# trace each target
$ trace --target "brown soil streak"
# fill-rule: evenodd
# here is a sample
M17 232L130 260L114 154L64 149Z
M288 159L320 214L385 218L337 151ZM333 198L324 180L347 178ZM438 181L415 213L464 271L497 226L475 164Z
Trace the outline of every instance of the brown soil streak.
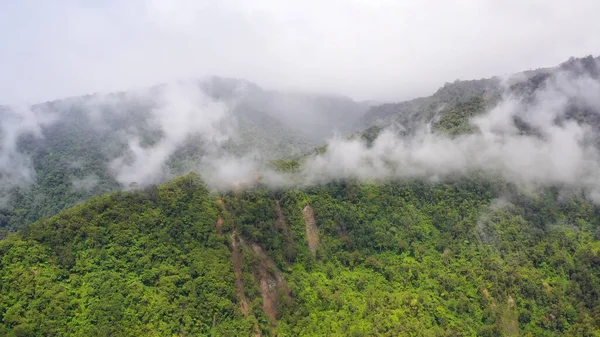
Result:
M248 302L245 296L243 279L242 278L242 265L239 253L239 249L235 233L234 231L231 235L232 255L233 264L235 277L235 283L237 296L240 303L240 309L243 314L247 319L249 310Z
M288 301L291 301L291 292L283 276L277 271L275 263L269 258L261 247L255 244L252 244L252 249L261 259L258 272L259 282L259 287L263 300L263 310L267 316L275 323L277 319L277 293L280 288L284 290ZM268 272L270 268L272 272Z
M308 245L313 255L316 256L316 251L318 247L319 243L319 236L314 215L314 211L310 205L306 205L302 211L305 223Z
M288 226L285 218L283 214L280 206L280 202L279 200L275 200L276 209L276 219L275 223L277 227L284 235L286 242L286 244L291 245L293 245L293 240L291 232Z
M223 221L222 217L219 214L216 224L217 233L220 235L222 235L222 231Z

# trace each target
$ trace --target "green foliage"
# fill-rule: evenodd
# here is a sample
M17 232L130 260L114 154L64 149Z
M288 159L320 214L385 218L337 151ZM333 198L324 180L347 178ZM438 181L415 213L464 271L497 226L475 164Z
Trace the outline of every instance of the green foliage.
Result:
M93 199L58 216L35 223L18 235L10 236L0 242L1 272L0 330L11 336L62 336L168 336L182 334L189 335L242 335L252 327L237 310L229 248L225 238L215 234L215 220L218 210L215 202L192 175L159 187L136 193L117 193Z
M323 154L325 153L327 149L327 145L322 145L324 146L317 147L314 149L314 153L317 154Z
M461 81L457 80L452 83L447 83L436 91L433 95L398 103L390 103L372 107L358 123L365 128L364 136L368 142L378 133L377 129L391 125L400 125L402 129L401 133L410 134L430 123L434 124L434 129L438 131L447 132L451 135L473 131L469 128L468 118L485 111L485 107L493 107L500 100L502 89L498 78L492 78L479 80Z
M295 172L300 169L300 161L297 159L283 160L285 159L279 159L271 162L271 167L278 171L287 173L291 173Z
M152 117L152 111L159 103L122 93L102 97L94 95L45 103L34 106L33 110L52 113L56 120L48 125L41 127L40 138L25 133L19 137L16 145L19 152L31 158L32 180L29 184L22 184L15 188L3 183L0 187L0 238L7 232L17 230L32 222L58 214L62 210L83 202L92 197L119 190L123 187L115 179L115 172L111 171L110 166L113 160L131 155L128 144L135 135L143 148L149 148L163 139L165 133ZM320 142L295 131L270 114L278 115L275 111L259 109L248 102L240 104L236 100L235 109L230 113L236 116L237 136L224 143L221 149L223 154L244 155L251 151L259 151L268 159L297 157L308 152ZM206 142L199 134L192 134L167 159L166 164L175 175L185 174L193 167L197 168L206 154ZM350 100L334 100L323 107L357 105ZM123 182L125 186L136 187L138 182ZM216 100L220 98L219 92L213 92Z
M475 116L482 114L486 111L486 102L480 97L472 99L465 103L461 103L450 110L442 113L440 119L433 124L434 131L435 130L443 132L451 136L455 136L461 134L470 133L476 131L476 128L470 124L470 119Z
M365 130L361 135L361 139L369 146L372 144L379 135L383 129L382 127L375 125Z
M560 197L553 188L533 194L519 192L515 187L476 176L440 184L408 181L379 185L342 181L300 191L253 190L221 196L219 204L193 174L137 192L108 194L41 221L0 241L0 333L11 336L80 336L251 335L260 330L263 335L418 336L493 336L510 335L539 336L594 336L600 327L600 209L579 196ZM289 302L282 287L274 293L277 322L270 321L262 311L263 296L260 284L260 267L272 275L283 275L293 299ZM240 309L230 239L234 230L240 238L241 280L249 308L247 318ZM314 209L320 238L316 259L309 252L302 209L308 204ZM270 265L250 246L258 244L275 264ZM218 215L223 219L220 235L216 227Z

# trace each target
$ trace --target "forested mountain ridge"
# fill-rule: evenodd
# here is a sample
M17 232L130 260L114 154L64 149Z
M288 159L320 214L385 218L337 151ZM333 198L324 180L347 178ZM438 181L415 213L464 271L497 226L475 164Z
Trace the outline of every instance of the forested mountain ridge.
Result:
M342 95L320 94L264 90L253 83L241 80L217 77L212 77L202 83L201 87L212 97L217 99L232 100L236 101L237 107L242 114L247 110L255 110L262 111L270 116L279 120L287 127L303 136L321 143L333 135L334 131L342 133L359 130L353 125L373 103L367 102L357 102L350 98Z
M363 129L371 127L379 128L393 124L400 125L403 129L412 130L424 124L431 123L433 127L438 127L453 135L469 131L468 119L481 114L495 106L503 96L512 96L524 99L534 96L536 92L543 88L548 82L565 73L575 76L588 76L595 79L599 79L599 67L600 57L588 56L584 58L573 58L555 67L526 71L503 77L496 77L485 79L461 81L457 80L451 83L447 83L436 91L433 95L398 103L389 103L372 107L356 122L356 126Z
M158 99L144 100L128 94L115 94L114 100L106 100L81 114L90 105L62 101L56 109L73 116L60 124L33 108L14 128L2 128L2 139L18 139L16 147L4 147L0 159L34 169L35 183L27 188L11 186L7 206L0 214L0 223L6 230L0 243L0 335L15 336L178 336L201 335L230 336L401 336L597 336L600 329L600 196L598 186L599 61L590 57L570 60L557 68L535 71L503 81L491 80L456 82L437 90L438 103L427 98L399 104L409 112L388 116L354 138L339 137L298 159L269 161L268 169L251 176L231 176L227 188L216 188L212 176L185 174L164 184L154 184L186 171L190 163L213 161L219 170L242 170L251 161L220 161L221 150L236 156L252 149L261 138L275 155L277 134L259 131L228 136L227 101L234 97L256 97L251 83L219 79L204 84L202 96L196 96L197 83L170 91L152 87ZM240 125L247 117L258 128L285 130L283 123L259 109L236 111ZM6 170L15 180L32 178L15 170ZM295 140L287 144L292 152L304 146Z
M321 145L324 136L335 131L351 133L371 126L361 134L368 141L374 140L385 127L394 126L404 135L413 133L427 125L437 132L442 132L453 136L474 130L470 120L495 106L507 93L525 101L537 93L562 70L598 78L597 59L573 59L556 67L517 74L502 83L498 78L456 82L443 86L433 96L400 103L388 104L373 107L357 122L368 104L355 102L345 97L296 94L263 90L254 83L242 80L214 77L177 86L160 85L138 92L78 97L39 104L18 113L6 108L0 109L1 119L0 137L3 141L0 175L0 228L12 230L100 194L121 189L161 182L215 161L223 155L242 156L257 152L263 162L275 159L290 159L311 153L311 149ZM600 127L600 114L590 112L590 108L575 101L565 117ZM522 118L517 125L525 132L535 132ZM144 159L151 165L141 164Z
M366 108L348 98L335 96L300 94L266 91L251 82L235 79L212 77L199 81L160 85L140 91L112 93L107 95L97 94L54 101L21 108L0 107L0 139L2 143L0 161L0 229L13 230L38 219L56 214L62 209L86 200L92 196L135 186L164 181L168 178L182 174L209 162L205 157L242 156L256 151L265 160L296 157L321 144L324 129L333 134L335 127L343 130ZM319 124L319 128L300 128L290 116L296 116L306 122ZM150 165L142 165L141 160L147 160ZM349 112L345 118L339 118L344 112ZM148 169L145 175L136 173Z
M561 197L554 188L532 195L505 183L476 177L432 184L415 181L400 181L382 185L340 182L303 190L269 191L262 188L213 196L194 174L136 192L118 192L93 199L49 219L42 220L0 241L0 333L9 336L127 336L204 335L227 336L261 335L418 336L595 336L600 326L599 312L600 208L577 196Z

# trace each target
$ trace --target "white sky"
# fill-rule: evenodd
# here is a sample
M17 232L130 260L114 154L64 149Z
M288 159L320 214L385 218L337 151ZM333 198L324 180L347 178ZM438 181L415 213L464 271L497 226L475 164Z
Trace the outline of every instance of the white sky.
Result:
M590 0L304 0L295 1L275 0L95 0L2 0L0 4L0 103L28 103L100 91L119 90L211 74L244 78L268 88L334 92L348 95L358 99L399 100L430 94L445 82L485 77L558 64L571 56L600 55L600 1Z

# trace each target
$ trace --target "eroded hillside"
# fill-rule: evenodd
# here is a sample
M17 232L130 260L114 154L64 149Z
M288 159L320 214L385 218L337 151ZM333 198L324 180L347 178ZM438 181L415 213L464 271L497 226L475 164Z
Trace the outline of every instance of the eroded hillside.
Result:
M486 336L507 335L592 335L600 326L597 315L600 287L598 267L600 209L589 201L574 195L565 198L550 188L533 194L521 192L509 184L477 178L434 184L412 181L399 181L384 185L339 182L304 190L270 191L257 189L224 195L212 195L193 174L143 191L111 194L94 199L31 226L0 241L1 284L0 289L0 333L11 336L40 335L104 336L173 335L383 335L445 335L452 334ZM316 256L308 237L314 229L320 236Z

